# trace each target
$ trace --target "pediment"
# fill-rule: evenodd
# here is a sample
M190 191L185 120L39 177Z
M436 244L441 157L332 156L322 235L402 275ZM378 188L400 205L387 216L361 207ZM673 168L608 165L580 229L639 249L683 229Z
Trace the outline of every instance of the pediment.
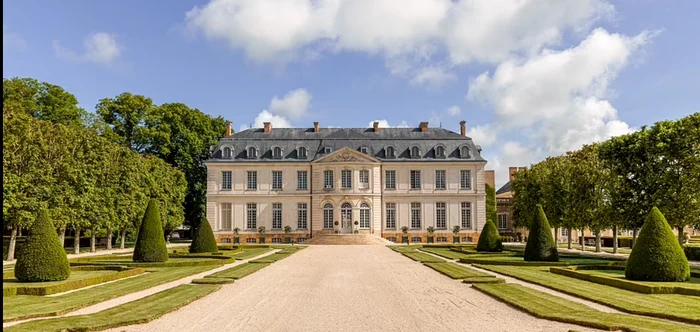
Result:
M358 163L356 162L365 163L375 163L380 161L368 155L352 149L348 148L344 148L334 152L315 161L315 163Z

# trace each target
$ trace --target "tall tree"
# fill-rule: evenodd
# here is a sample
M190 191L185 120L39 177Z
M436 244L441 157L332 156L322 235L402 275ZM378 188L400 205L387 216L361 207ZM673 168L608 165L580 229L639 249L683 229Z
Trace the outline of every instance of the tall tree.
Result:
M148 146L149 135L145 123L148 116L152 113L155 106L150 98L140 95L135 95L125 92L113 98L107 98L100 100L96 107L96 113L102 118L104 122L110 125L114 132L120 138L118 142L138 152L143 152Z
M491 222L495 224L497 221L497 214L496 197L496 193L495 188L485 183L486 198L487 220L491 220Z
M12 78L10 79L3 79L3 104L5 107L14 108L30 115L38 119L45 120L54 123L70 125L81 125L87 112L78 106L78 101L75 96L67 92L62 87L45 82L40 82L35 79L29 78Z

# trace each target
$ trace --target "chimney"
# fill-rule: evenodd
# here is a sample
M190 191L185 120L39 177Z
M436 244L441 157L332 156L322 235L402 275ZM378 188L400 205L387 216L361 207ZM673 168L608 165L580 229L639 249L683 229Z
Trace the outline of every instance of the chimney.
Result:
M319 132L319 122L313 122L314 128L314 132Z
M380 131L379 124L379 122L375 121L373 124L374 132L377 133Z
M271 123L269 122L265 122L263 123L264 125L264 132L266 133L270 133L272 129Z
M225 136L227 137L232 136L232 122L228 121L226 123L226 129Z
M493 188L495 188L495 170L485 170L485 183L492 187Z
M514 178L517 171L526 169L526 167L522 166L524 167L509 167L509 181L513 181Z
M421 132L425 133L426 132L428 131L428 122L421 122L419 125Z
M466 136L466 121L462 120L461 122L460 120L460 133L462 136Z

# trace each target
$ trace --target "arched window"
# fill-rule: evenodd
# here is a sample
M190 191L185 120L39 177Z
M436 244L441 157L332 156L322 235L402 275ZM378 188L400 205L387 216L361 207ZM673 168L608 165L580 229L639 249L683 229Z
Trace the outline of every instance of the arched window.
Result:
M442 146L437 146L436 149L436 157L439 158L445 158L445 148Z
M470 158L470 151L469 147L465 146L462 146L460 149L460 157L463 158Z
M352 208L350 204L348 203L344 203L341 207L341 217L344 223L343 227L349 227L352 223ZM346 223L351 223L349 224Z
M411 149L411 157L414 158L419 158L420 156L420 151L418 147L417 146L413 146Z
M324 229L332 229L333 227L333 206L329 203L324 205Z
M299 147L298 152L298 158L303 159L307 158L307 149L304 147Z
M226 159L230 159L232 156L232 149L229 147L224 147L222 157Z
M247 153L247 157L250 158L257 158L257 149L254 147L249 147Z
M274 147L273 150L273 158L277 159L281 159L282 157L282 149L279 147Z
M395 158L395 151L394 147L390 146L389 145L386 149L386 157L389 158Z
M360 219L359 224L360 228L369 228L370 226L370 209L368 204L364 203L362 203L360 207Z

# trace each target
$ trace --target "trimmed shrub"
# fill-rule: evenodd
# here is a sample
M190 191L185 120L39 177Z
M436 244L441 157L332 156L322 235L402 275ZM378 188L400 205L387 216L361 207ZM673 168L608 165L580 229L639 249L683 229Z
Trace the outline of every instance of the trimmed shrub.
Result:
M559 261L557 246L553 238L550 225L541 205L537 204L536 220L532 220L528 242L527 242L524 253L524 261L544 261L555 262Z
M208 221L205 217L195 229L192 242L189 249L189 253L213 253L218 251L217 244L212 230Z
M696 261L700 261L700 246L694 245L687 245L683 247L683 249L687 259L689 260Z
M133 257L133 262L166 262L168 259L168 254L162 226L160 218L160 213L158 204L155 199L150 199L141 224L134 250Z
M52 223L47 214L46 210L43 209L39 211L37 218L31 227L26 241L22 247L15 266L15 278L20 281L27 282L58 281L67 279L70 275L70 267L66 253L60 243L59 238Z
M667 221L658 208L654 207L647 217L627 261L625 272L625 277L630 280L643 281L686 281L690 279L690 268L689 263L680 245Z
M477 251L482 252L482 251L489 252L500 252L503 250L502 241L497 229L492 220L488 219L480 235L476 249Z

